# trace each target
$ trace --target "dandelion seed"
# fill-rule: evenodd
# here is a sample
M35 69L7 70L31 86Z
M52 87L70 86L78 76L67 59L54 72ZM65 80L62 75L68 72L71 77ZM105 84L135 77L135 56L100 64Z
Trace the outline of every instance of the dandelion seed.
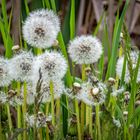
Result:
M122 75L124 60L124 56L122 56L122 57L118 59L116 67L116 72L119 78L121 79ZM134 51L133 50L130 54L130 58L132 61L132 69L135 69L136 67L136 66L138 59L138 53ZM130 72L128 68L128 62L126 62L126 66L124 79L126 83L129 83L130 81ZM139 66L137 78L137 82L140 82L140 68Z
M10 73L13 77L15 80L26 81L28 81L26 82L30 81L33 69L33 64L32 66L33 62L33 56L31 52L26 52L24 51L22 52L11 59L11 64L10 64L11 66Z
M60 30L60 22L58 17L54 12L50 10L42 9L43 10L38 10L31 13L30 14L27 18L23 26L23 34L24 38L27 42L29 44L32 46L40 48L46 48L52 46L52 45L56 39L57 35Z
M83 36L77 37L72 41L70 42L68 50L70 56L73 61L77 64L89 64L99 61L97 60L101 57L102 51L102 46L100 40L95 37L82 35Z
M37 58L35 62L34 72L34 76L35 74L37 79L38 79L37 75L39 74L38 72L40 68L43 76L44 81L49 81L50 83L51 79L53 81L57 81L58 79L62 79L64 76L67 70L67 65L66 61L62 55L56 52L48 52L46 51L45 53Z
M0 87L7 86L11 83L12 79L13 80L11 75L10 74L10 70L11 68L9 64L10 64L10 61L7 60L3 58L0 58Z

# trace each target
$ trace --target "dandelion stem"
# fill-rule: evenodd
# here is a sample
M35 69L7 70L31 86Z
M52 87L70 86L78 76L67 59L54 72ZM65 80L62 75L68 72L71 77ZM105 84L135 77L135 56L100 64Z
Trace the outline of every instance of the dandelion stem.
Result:
M96 130L97 138L99 140L101 140L101 133L100 128L100 124L99 111L99 105L97 104L95 108L96 112L96 126L97 132Z
M56 114L58 122L59 124L60 120L59 122L60 118L60 99L57 99L56 102Z
M47 125L46 128L46 140L49 140L49 130ZM49 107L49 103L46 103L46 116L48 116Z
M19 104L17 107L17 127L20 128L21 128L21 109ZM17 82L17 93L19 96L20 92L20 82ZM18 136L18 140L22 140L22 137L20 133Z
M92 119L92 106L90 106L89 109L89 116L90 114L89 120L90 118L89 123L89 130L91 138L93 138L93 133L92 122L93 124Z
M27 92L27 86L25 81L24 84L24 98L23 109L22 107L23 111L23 119L24 117L23 122L24 120L23 124L23 128L26 129L26 126L25 115L27 111L26 106ZM23 136L23 140L26 140L27 139L27 135L26 131L24 131Z
M8 117L9 129L11 133L12 127L12 123L10 111L9 104L6 104L7 112Z
M54 105L54 95L53 91L54 93L53 88L53 83L54 82L50 81L50 87L51 101L51 106L52 120L52 124L55 125L55 117L54 108L55 110Z
M12 121L11 117L9 104L7 102L6 106L8 118L9 127L10 133L12 130ZM8 90L8 87L5 87L5 91L7 94Z
M80 126L79 113L79 109L78 102L75 98L75 108L77 121L77 125L78 135L78 140L81 140L81 131Z
M39 128L39 140L43 140L42 132L42 128Z
M89 110L90 112L89 108L90 109L88 105L86 105L86 126L90 125L89 124L90 118L89 112L90 114Z
M85 116L84 118L85 115L85 105L82 101L81 103L81 132L83 135L84 129ZM85 64L82 64L82 81L85 81L86 77L85 72Z
M85 112L85 105L82 101L81 103L81 133L83 134L84 130L84 126L85 118L84 116L85 114L84 110Z
M86 68L85 64L82 64L82 81L85 81L86 77L85 72L85 66Z
M2 138L2 131L1 118L2 111L1 108L1 104L0 106L0 138Z

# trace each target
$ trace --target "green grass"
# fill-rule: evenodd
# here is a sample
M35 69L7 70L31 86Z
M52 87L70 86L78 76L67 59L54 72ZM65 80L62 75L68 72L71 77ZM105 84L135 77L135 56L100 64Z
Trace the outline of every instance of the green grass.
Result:
M26 83L18 83L18 87L16 89L20 95L20 84L24 86L24 102L23 106L14 107L14 111L16 114L15 120L11 117L12 111L10 111L11 108L9 104L3 105L0 102L0 137L4 140L8 139L10 136L10 134L19 140L25 139L32 139L38 135L39 139L42 140L46 138L47 140L56 139L63 139L67 137L71 138L75 136L77 139L82 140L83 136L91 138L98 140L105 140L112 139L121 140L119 139L128 140L136 140L140 139L139 128L140 130L140 106L136 107L135 103L140 97L140 87L138 82L137 84L137 77L139 73L140 63L140 51L139 54L138 60L136 63L136 68L132 70L132 62L130 58L131 46L131 39L125 23L125 17L127 10L129 6L129 0L126 0L122 13L120 13L118 8L113 32L113 40L110 45L109 30L107 23L107 13L104 11L95 29L92 34L93 36L97 36L99 32L100 27L102 26L103 32L101 38L104 53L102 55L97 65L92 66L94 69L93 74L97 70L98 72L96 76L105 84L107 85L107 89L104 94L106 95L105 103L101 104L100 106L90 107L80 102L76 99L70 99L64 93L60 100L55 101L53 94L53 83L50 83L50 91L52 95L51 103L43 104L36 104L32 106L28 106L26 103L26 97L28 92ZM73 82L81 83L85 82L87 79L85 71L86 65L82 65L82 70L80 71L81 77L71 74L74 70L74 63L69 58L67 50L68 42L76 37L77 11L77 4L75 0L71 0L68 5L68 13L65 14L64 21L62 26L63 30L59 32L57 39L59 43L59 47L60 51L64 56L68 64L68 69L66 74L63 80L65 84L66 88L70 88L73 93ZM9 59L13 56L12 47L14 45L14 41L10 33L12 18L12 8L10 12L9 19L6 9L6 0L2 0L1 3L0 31L3 43L6 50L4 57ZM27 112L33 113L33 110L38 110L43 112L47 115L52 113L52 122L45 128L43 127L37 130L36 126L33 128L29 128L29 132L21 130L22 128L26 129L27 125L25 121L24 116ZM53 0L43 0L38 2L37 0L28 5L26 0L22 2L21 15L21 21L25 22L24 21L29 14L33 9L37 9L41 7L53 10L56 14L60 9L60 3ZM122 76L119 80L115 72L116 68L117 58L119 58L120 51L122 51L124 58L124 62L123 67ZM127 105L124 100L124 94L121 94L116 97L111 95L112 91L120 88L124 86L126 90L130 92L130 99ZM127 84L125 82L126 65L128 62L131 76L131 83ZM30 50L30 46L23 40L22 33L19 38L20 38L20 46L26 50ZM108 80L109 77L114 77L117 82L112 86L109 85ZM44 50L34 49L33 50L36 56L44 52ZM120 122L120 127L117 127L113 122L114 118ZM121 44L120 39L120 35L122 32L124 36L122 39L124 44ZM105 72L105 56L107 59L109 64L106 64L107 69ZM128 116L124 116L124 111L128 111ZM60 111L60 116L57 121L57 115L55 114L59 114ZM6 117L2 117L4 113L6 113ZM12 86L5 88L9 90ZM72 120L74 115L76 120ZM53 133L48 133L50 129ZM1 91L4 91L4 88L1 88ZM96 84L94 82L94 87ZM37 115L37 112L34 113Z

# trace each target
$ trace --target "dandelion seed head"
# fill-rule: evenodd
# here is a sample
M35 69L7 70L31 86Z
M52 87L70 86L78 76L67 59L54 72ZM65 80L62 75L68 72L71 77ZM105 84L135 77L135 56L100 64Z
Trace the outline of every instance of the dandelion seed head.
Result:
M46 115L42 112L38 112L37 116L33 115L29 115L27 112L25 115L25 119L28 125L28 126L33 127L34 127L35 123L35 119L36 121L36 127L38 128L42 127L46 127L47 123L51 118L50 116L46 117Z
M51 46L53 46L52 45L56 39L57 35L60 30L60 24L59 19L56 14L52 11L51 10L47 10L43 9L44 10L38 10L31 13L30 14L27 18L23 26L23 36L27 43L34 47L43 48L47 48Z
M124 56L123 56L119 58L117 62L116 69L116 73L121 80L122 75L124 60ZM133 50L130 54L130 58L132 61L132 69L135 69L136 67L136 66L138 59L138 53L134 51ZM130 81L130 72L128 68L128 62L126 62L125 72L124 79L126 83L129 83ZM140 82L140 68L139 66L137 78L137 82Z
M39 74L39 70L40 68L43 76L44 81L49 81L50 83L51 79L53 81L57 81L57 79L62 79L64 76L67 70L67 63L63 56L60 53L56 52L48 52L46 51L45 53L37 58L35 63L36 63L34 70L34 72L36 76Z
M19 54L15 56L11 59L11 64L10 64L11 66L10 73L13 77L15 80L26 81L30 81L33 69L33 56L31 52L26 52L24 51Z
M48 82L43 82L41 86L41 89L40 94L42 95L40 100L41 100L42 103L50 102L51 100L50 85L50 83ZM54 99L59 99L63 93L64 91L64 83L61 81L56 81L58 82L53 82L53 89Z
M79 37L77 37L73 40L70 42L68 50L70 56L73 61L78 64L89 64L97 62L100 57L101 57L102 51L102 47L101 43L98 38L90 36L91 35L87 36L83 35Z
M0 58L0 87L7 86L10 84L13 79L11 75L10 74L10 68L11 70L9 63L10 65L10 61L3 58Z
M60 30L60 21L58 17L52 10L45 9L42 9L34 11L29 15L34 18L34 17L38 17L47 18L45 19L49 21L52 22L53 26L54 26L56 31L59 32Z
M103 92L100 88L99 90L99 87L93 87L91 83L83 83L81 87L82 87L81 92L79 95L81 96L82 101L88 105L91 105L96 106L97 104L101 104L105 101L105 97L104 90Z

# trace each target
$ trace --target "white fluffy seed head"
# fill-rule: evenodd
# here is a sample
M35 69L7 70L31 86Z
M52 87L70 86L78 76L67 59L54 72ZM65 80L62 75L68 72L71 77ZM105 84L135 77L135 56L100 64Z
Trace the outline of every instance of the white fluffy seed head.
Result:
M80 92L79 96L82 96L80 98L85 104L90 105L96 106L97 104L101 104L105 101L105 97L104 90L103 91L101 87L101 90L100 87L94 87L89 83L83 83L81 87L82 87L82 88ZM98 94L93 94L93 88L95 90L94 92L95 93L95 92L96 90L96 93Z
M10 61L3 58L0 58L0 87L7 86L10 84L12 80L12 76L10 74L10 69L11 69L10 65Z
M98 38L94 37L90 35L86 36L87 35L83 35L79 37L77 37L73 40L70 42L68 50L70 56L73 61L78 64L89 64L97 62L99 58L100 58L103 51L102 52L102 47L101 43Z
M117 62L116 69L116 73L121 80L123 68L124 62L124 56L123 56L119 58ZM136 66L138 59L138 53L134 51L133 50L130 54L130 57L132 61L132 69L136 68ZM128 68L128 62L126 62L125 73L124 79L126 83L129 83L130 81L130 72ZM140 82L140 66L139 66L137 78L137 82Z
M47 48L51 46L53 44L57 37L57 35L60 30L60 22L58 17L54 12L50 10L42 9L43 10L38 10L31 13L30 14L25 21L23 27L23 36L27 43L34 47L43 48Z
M41 86L41 90L40 94L42 95L41 98L41 102L44 103L52 101L51 100L50 85L50 83L48 82L43 82ZM60 80L61 81L53 82L53 89L54 99L59 99L63 93L64 89L64 85L62 81Z
M22 51L24 52L22 52L19 54L15 56L11 59L10 67L11 69L10 68L10 73L15 80L25 81L29 82L27 81L30 81L32 72L33 70L33 54L30 52Z
M37 57L34 65L34 74L32 75L35 75L37 79L38 79L39 69L41 69L42 76L45 81L57 81L58 79L62 79L64 76L67 70L67 63L65 59L60 53L56 52L50 52L46 51L45 53Z

